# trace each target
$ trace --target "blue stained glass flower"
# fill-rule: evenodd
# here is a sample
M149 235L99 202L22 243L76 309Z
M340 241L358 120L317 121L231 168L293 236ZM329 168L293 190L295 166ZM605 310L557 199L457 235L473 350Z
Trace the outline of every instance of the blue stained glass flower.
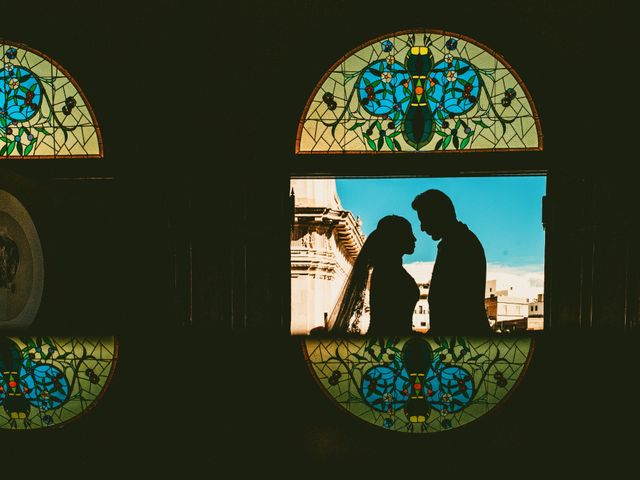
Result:
M452 427L452 423L451 420L447 419L443 419L441 423L443 428L445 429L449 429Z
M460 115L469 111L477 104L477 100L480 94L480 77L472 65L462 58L456 58L451 63L441 60L434 65L432 76L434 82L432 91L428 96L431 110L435 112L439 108L452 115ZM442 124L441 116L435 115L436 122Z
M454 38L449 38L445 44L446 48L449 50L455 50L457 47L458 40Z
M385 40L381 43L383 51L386 52L390 52L393 48L393 44L389 39Z
M35 74L26 68L18 66L14 66L10 71L7 67L0 69L0 111L4 112L3 117L7 117L15 124L31 119L36 114L40 107L42 100L42 88L40 82Z
M405 112L410 99L411 87L410 76L398 62L388 65L384 59L371 64L363 73L356 84L360 103L368 113L381 116L390 113L394 110Z
M16 49L12 47L7 50L5 54L9 59L15 59L17 55L17 49Z
M432 394L429 398L431 404L434 409L439 411L456 412L466 407L472 399L474 391L474 384L471 376L465 369L455 366L443 367L439 364L434 366L436 371L431 370L427 376Z
M403 370L400 374L396 371L388 367L382 366L371 367L365 374L361 386L361 393L364 400L373 408L379 411L384 412L394 411L402 408L408 399L408 392L405 388L406 379L408 378L408 374Z
M41 364L36 366L33 370L27 370L23 367L20 373L22 383L27 389L24 395L27 400L33 404L44 410L55 409L68 400L70 387L67 379L61 370L54 366L45 364Z
M394 422L395 421L391 418L386 418L383 423L383 426L386 428L390 428L393 426Z

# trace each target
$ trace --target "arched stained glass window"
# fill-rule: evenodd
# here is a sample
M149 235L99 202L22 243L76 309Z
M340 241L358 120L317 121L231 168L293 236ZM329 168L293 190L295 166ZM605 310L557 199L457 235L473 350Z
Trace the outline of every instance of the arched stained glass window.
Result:
M315 153L416 152L490 150L542 150L542 136L539 118L526 86L512 67L495 52L478 42L462 35L437 30L419 30L402 32L377 38L350 52L331 67L314 90L304 110L297 134L296 153Z
M322 78L308 100L298 127L295 154L323 153L328 154L373 153L377 154L428 153L543 150L542 133L536 108L524 83L512 67L498 54L480 43L462 35L439 30L408 30L379 37L353 50L338 60ZM492 411L508 397L525 374L534 351L534 338L491 336L486 338L442 337L415 334L407 338L371 338L352 336L342 339L309 337L302 339L302 346L310 372L320 387L341 409L372 425L397 432L434 433L461 427ZM370 175L365 162L361 176Z
M3 40L0 44L0 157L13 158L103 157L103 149L99 126L89 103L77 83L62 66L45 55L27 46L8 42Z
M533 353L534 340L530 338L499 338L429 337L416 336L408 339L387 338L303 339L303 348L311 373L328 396L347 412L372 425L395 431L411 433L433 433L456 428L472 422L496 407L510 394L524 374Z
M60 426L91 409L107 389L115 368L118 351L115 337L0 337L0 429L35 429Z

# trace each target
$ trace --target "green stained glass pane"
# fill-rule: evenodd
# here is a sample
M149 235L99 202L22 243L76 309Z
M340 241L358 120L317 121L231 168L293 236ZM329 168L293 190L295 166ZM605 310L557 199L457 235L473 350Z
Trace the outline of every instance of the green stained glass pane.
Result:
M0 45L0 150L4 158L38 157L43 158L66 157L103 157L102 144L99 127L89 104L76 82L61 66L41 53L26 46L2 41Z
M28 430L58 427L91 409L107 389L115 368L118 350L117 342L114 337L0 337L0 429Z
M461 35L441 31L421 30L404 32L375 39L347 54L328 71L311 95L299 126L296 148L297 153L379 152L383 153L484 150L542 150L542 134L536 110L524 83L510 65L487 47Z
M354 417L380 428L407 433L432 433L457 428L476 420L502 403L517 385L525 373L533 352L534 338L487 338L414 336L410 338L382 338L304 339L302 345L310 369L318 384L340 408Z

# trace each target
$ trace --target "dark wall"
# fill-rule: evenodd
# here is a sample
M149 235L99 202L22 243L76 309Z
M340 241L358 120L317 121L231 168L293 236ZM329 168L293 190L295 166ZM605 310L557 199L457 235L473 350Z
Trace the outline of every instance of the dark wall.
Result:
M152 470L169 463L185 472L203 466L215 470L224 459L237 467L284 468L296 464L399 471L439 469L452 473L467 459L477 472L559 461L568 469L585 468L598 459L623 464L632 444L623 438L639 424L633 405L639 339L625 328L638 324L639 263L632 163L635 87L617 77L631 75L627 49L632 49L630 3L505 1L440 3L354 2L345 1L230 2L222 7L194 2L45 2L27 24L6 21L1 35L43 51L61 63L79 82L97 114L105 144L105 160L2 162L0 168L34 183L44 200L43 246L48 257L46 298L35 330L66 333L111 332L121 335L121 360L111 388L95 411L60 431L34 433L38 445L62 437L76 444L80 465L97 465L104 450L114 464L125 459ZM393 160L402 174L461 174L473 168L517 170L519 161L529 169L548 172L547 234L548 328L541 337L529 373L509 402L496 413L462 430L426 438L388 435L355 423L326 400L307 373L296 338L287 338L288 304L288 174L348 169L334 159L323 168L320 159L295 159L293 152L296 128L306 100L319 78L343 53L377 35L413 27L441 28L470 36L500 52L525 80L541 115L545 150L516 156L502 153L479 155L476 166L446 156L447 167L420 166L415 159ZM388 159L372 159L363 174L389 173ZM62 442L50 447L57 453L67 453ZM179 328L192 320L195 329Z

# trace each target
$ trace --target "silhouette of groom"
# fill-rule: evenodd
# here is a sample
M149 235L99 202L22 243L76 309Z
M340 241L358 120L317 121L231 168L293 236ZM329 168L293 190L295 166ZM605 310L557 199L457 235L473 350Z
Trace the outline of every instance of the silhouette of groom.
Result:
M427 190L416 197L412 203L412 208L416 211L421 224L421 230L438 242L438 252L433 271L429 291L430 325L429 333L437 335L478 335L487 334L491 332L486 314L484 301L486 278L486 260L484 250L481 243L473 232L463 223L458 221L452 201L447 195L438 190Z

